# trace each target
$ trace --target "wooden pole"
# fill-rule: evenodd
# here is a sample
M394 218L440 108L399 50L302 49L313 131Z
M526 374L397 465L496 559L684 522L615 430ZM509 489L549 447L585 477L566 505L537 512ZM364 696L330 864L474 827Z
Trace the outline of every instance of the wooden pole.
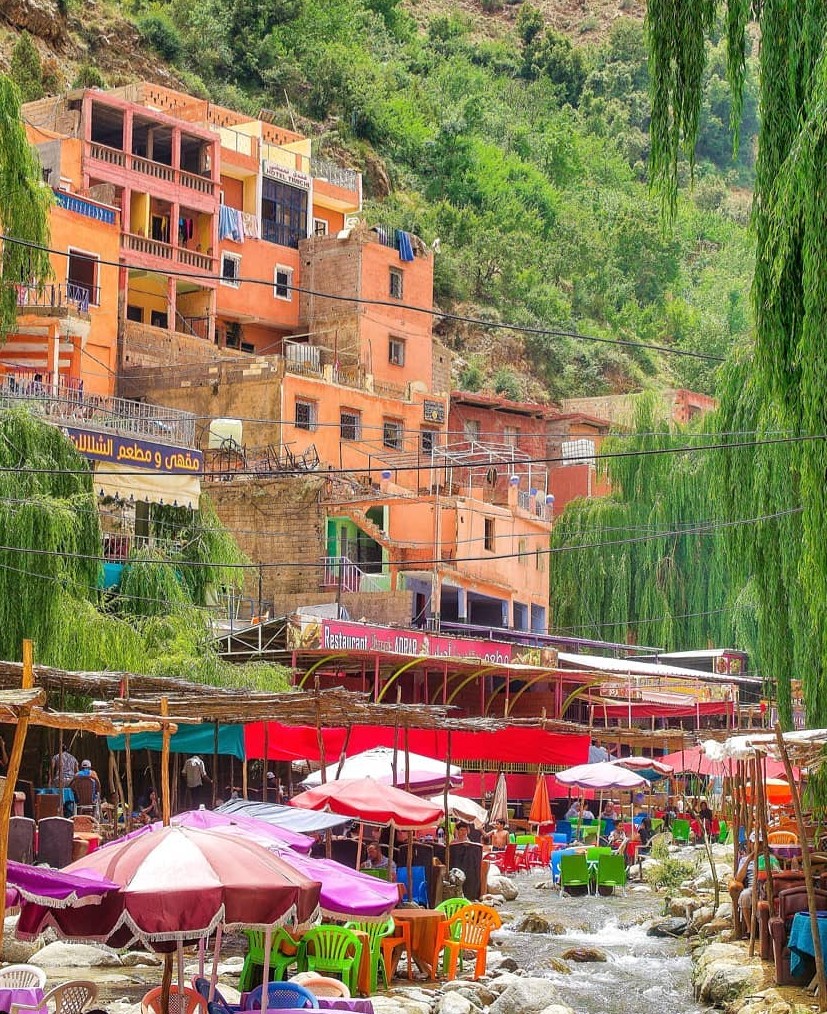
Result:
M242 796L244 800L248 800L248 763L246 757L242 762Z
M160 702L160 711L162 718L161 784L162 820L164 826L169 826L171 817L170 782L170 736L169 723L164 720L169 715L168 698L164 696ZM171 977L171 955L170 957L170 981Z
M753 836L754 840L752 854L753 869L752 902L750 910L749 937L749 956L753 958L755 947L755 938L757 926L758 876L758 861L760 849L760 836L757 825L757 796L756 787L758 768L758 759L754 757L751 763L752 773L751 778L753 786L752 798L753 802L752 809L753 818L752 822Z
M161 987L162 991L161 996L161 1010L169 1014L169 1002L173 971L173 956L172 952L167 952L164 957L164 966ZM163 774L162 776L162 785L163 783Z
M335 778L337 780L340 778L347 755L352 730L352 726L348 723L346 729Z
M125 743L125 755L127 790L127 810L125 824L125 828L128 832L132 827L132 817L134 810L134 803L131 748L130 739L130 733L126 732L124 737Z
M406 725L403 732L404 740L404 753L405 775L405 790L410 792L410 761L409 738L409 730L407 725Z
M147 763L150 779L150 784L153 791L157 791L154 769L152 758L152 753L150 749L146 749L147 757Z
M363 843L364 827L364 823L360 820L359 827L357 845L356 868L358 871L361 867L361 859Z
M767 896L770 913L774 913L774 891L773 876L768 838L765 778L766 774L766 765L763 757L757 757L759 778L758 782L759 828L766 874Z
M219 724L217 720L214 725L213 760L212 802L212 808L215 809L217 800L217 793L219 777Z
M17 722L0 804L0 951L3 945L3 935L6 907L5 896L6 892L9 827L13 804L15 787L21 764L30 717L31 705L18 708ZM27 639L23 641L23 662L22 689L29 689L34 686L33 661L33 642Z
M450 872L450 841L449 796L451 765L451 730L449 729L447 733L446 762L446 777L443 798L445 831L444 835L445 853L445 871L446 877Z
M413 841L412 832L408 831L407 854L407 873L408 895L408 899L410 903L414 903L412 870L413 868Z
M397 683L396 694L396 702L397 708L394 721L394 733L392 763L392 786L397 787L397 771L398 751L399 729L399 706L401 702L401 688Z
M824 956L820 944L819 921L817 915L818 907L816 898L809 843L807 839L798 786L794 780L792 767L787 751L780 725L776 722L775 729L776 739L790 789L802 854L801 858L808 900L811 932L814 945L817 987L817 997L820 1011L827 1009L827 979L825 972Z
M265 721L264 726L262 772L262 801L267 802L267 777L269 746L269 723Z

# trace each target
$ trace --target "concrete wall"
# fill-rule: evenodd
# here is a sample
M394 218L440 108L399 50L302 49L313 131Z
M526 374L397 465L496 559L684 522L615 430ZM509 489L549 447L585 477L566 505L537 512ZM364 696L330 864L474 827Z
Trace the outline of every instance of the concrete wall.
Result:
M636 408L642 394L630 394L628 395L611 395L588 398L565 399L562 403L562 410L567 413L581 413L604 419L621 426L633 426ZM679 423L686 423L692 416L715 409L717 403L715 399L706 395L684 389L670 389L660 392L663 409L663 417Z
M341 599L342 604L347 610L350 617L355 620L364 620L378 624L405 626L409 625L412 613L412 593L407 591L388 592L375 592L343 593ZM283 611L290 612L301 606L336 602L336 593L327 591L312 594L309 590L293 596L286 594L279 601L285 605Z

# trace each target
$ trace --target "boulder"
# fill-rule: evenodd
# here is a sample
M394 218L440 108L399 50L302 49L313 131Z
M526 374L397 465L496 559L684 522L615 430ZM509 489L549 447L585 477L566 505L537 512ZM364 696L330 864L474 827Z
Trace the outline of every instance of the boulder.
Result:
M697 934L701 928L714 919L714 909L710 906L703 906L694 912L690 921L688 930L689 934Z
M719 905L715 912L715 919L719 919L732 920L732 903L728 901Z
M162 960L159 955L150 952L138 951L129 951L121 955L121 963L126 967L149 966L161 966Z
M707 973L698 988L698 1000L718 1007L722 1007L743 996L759 988L763 984L764 972L761 963L745 963L742 956L742 964L726 964L714 963L709 966Z
M577 963L602 962L606 962L608 958L605 952L595 947L575 947L568 949L562 953L561 957L567 961L573 961Z
M487 883L488 893L492 895L500 895L507 901L513 901L519 896L519 890L511 879L492 869L489 873Z
M574 1009L562 1004L556 1004L547 1006L540 1014L575 1014Z
M44 945L45 941L41 937L33 941L18 940L15 936L18 916L8 916L4 921L4 925L2 951L0 951L0 958L3 962L12 963L27 963L33 954L40 950Z
M500 972L515 972L519 967L515 959L511 957L504 957L500 962L497 971Z
M453 991L444 994L439 1000L436 1007L437 1014L470 1014L474 1006L468 998L457 991Z
M505 900L503 896L499 894L486 894L481 897L480 902L490 907L498 907L502 905Z
M730 1005L731 1014L796 1014L797 1009L795 1004L787 1000L776 990L771 988L736 1001Z
M537 912L531 911L523 915L514 927L515 931L523 933L542 934L547 934L555 932L559 932L559 926L553 923L545 916Z
M41 967L50 968L121 967L123 963L117 952L110 947L62 942L54 942L45 946L30 957L30 963Z
M711 938L732 928L732 924L730 919L720 919L714 918L701 927L699 931L699 937L706 939Z
M647 936L656 937L676 937L684 935L688 926L687 919L678 917L672 917L653 924L647 931Z
M498 969L492 976L489 986L492 992L498 996L505 992L511 985L524 981L524 976L515 971L506 971L500 972Z
M548 1007L559 1004L559 995L554 985L549 979L530 976L513 983L504 990L489 1009L489 1014L539 1014Z
M697 900L691 897L679 897L671 900L669 904L669 915L673 917L680 918L688 921L698 904Z
M559 974L567 975L571 975L571 969L565 961L558 957L552 956L547 963L549 968Z

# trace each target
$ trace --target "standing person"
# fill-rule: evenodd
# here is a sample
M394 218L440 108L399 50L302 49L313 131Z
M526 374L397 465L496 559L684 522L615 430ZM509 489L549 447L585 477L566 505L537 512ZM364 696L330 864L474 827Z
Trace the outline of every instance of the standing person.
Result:
M79 768L78 761L65 747L62 751L54 755L51 761L51 783L52 787L63 788L68 787L75 776L78 772Z
M489 841L492 849L499 850L505 849L509 842L509 833L503 820L500 819L496 820L494 829L483 836Z
M191 808L197 808L203 803L203 786L205 781L211 784L203 759L197 755L193 755L185 761L181 774L186 780L186 786Z

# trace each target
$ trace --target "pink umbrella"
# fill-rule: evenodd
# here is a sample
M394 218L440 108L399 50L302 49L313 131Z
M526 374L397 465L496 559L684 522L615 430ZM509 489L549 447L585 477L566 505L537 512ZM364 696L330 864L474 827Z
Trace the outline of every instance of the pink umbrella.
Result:
M658 762L668 764L677 773L693 773L708 776L725 776L735 773L735 761L729 759L721 761L711 760L701 746L695 746L660 757ZM783 762L765 758L766 776L774 778L786 776ZM793 773L796 780L800 779L800 770L793 767Z
M642 776L610 762L604 761L596 763L577 765L555 774L556 780L567 786L600 790L615 788L620 789L631 789L647 784L646 779Z
M38 867L9 860L7 864L7 905L34 904L52 908L64 908L98 904L105 895L119 889L119 885L95 874L71 873L65 870L56 870L46 867Z
M207 810L190 810L172 817L171 825L204 830L218 830L232 826L238 827L256 836L259 844L268 848L290 849L303 853L309 853L314 841L311 837L285 828L269 824L241 813L211 811ZM125 840L131 840L150 832L161 829L164 825L160 820L138 829L103 847L107 847Z
M442 807L405 791L369 778L337 780L302 793L291 800L292 805L314 810L329 809L335 813L371 823L387 824L392 823L398 828L411 830L436 824L444 816Z

